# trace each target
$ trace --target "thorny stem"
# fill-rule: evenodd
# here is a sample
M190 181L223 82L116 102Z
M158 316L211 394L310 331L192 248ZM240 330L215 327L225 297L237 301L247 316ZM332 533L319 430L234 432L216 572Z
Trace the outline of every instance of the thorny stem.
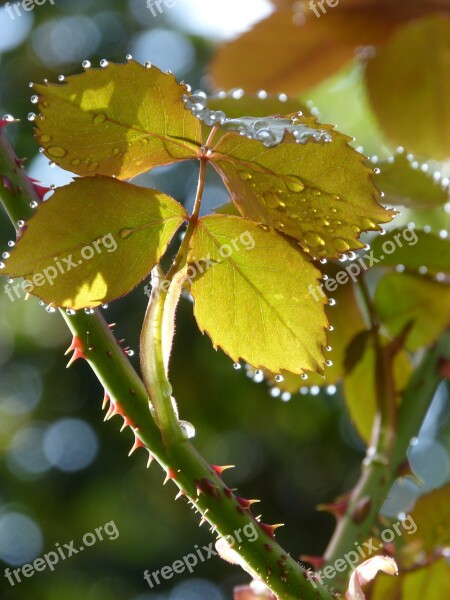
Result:
M317 581L313 587L306 575L306 571L281 548L273 537L273 528L257 521L251 513L248 501L239 498L226 486L220 475L221 470L208 464L185 437L176 436L168 443L162 437L149 409L147 391L98 310L89 316L81 311L72 316L60 311L74 336L74 340L111 398L110 416L121 415L136 437L134 448L144 446L167 472L167 478L174 480L182 496L203 515L217 534L223 537L230 535L237 539L236 532L240 531L241 541L234 548L239 554L250 572L257 575L282 600L331 600L332 594ZM13 183L14 194L0 185L0 199L8 213L16 221L33 216L29 202L39 200L22 167L17 168L15 155L0 129L0 176L6 175ZM250 542L242 533L245 527L255 529L258 535L254 542ZM159 362L157 366L160 375L166 374L160 349L155 349ZM161 322L158 315L154 324Z
M401 405L397 415L392 367L392 363L395 353L380 343L378 319L366 283L361 281L361 291L376 334L376 377L380 382L377 391L378 410L373 429L372 442L362 466L361 476L351 495L345 515L338 520L337 526L324 556L327 565L332 565L351 551L355 551L355 543L360 544L371 536L380 511L385 500L406 459L406 455L411 439L417 436L442 377L439 371L442 359L450 359L450 332L445 333L435 346L429 350L415 371L403 395ZM348 570L338 574L331 584L338 589L343 589L348 579Z

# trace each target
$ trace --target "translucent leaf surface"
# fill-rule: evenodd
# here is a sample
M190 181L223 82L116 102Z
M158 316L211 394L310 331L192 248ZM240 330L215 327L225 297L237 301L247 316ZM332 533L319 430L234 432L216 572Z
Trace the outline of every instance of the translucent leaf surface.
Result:
M379 223L385 223L391 220L393 213L380 206L376 200L377 190L371 178L372 170L366 166L364 157L348 145L349 138L326 125L317 124L314 119L301 118L297 120L307 126L327 130L333 139L328 143L309 141L305 144L297 144L291 136L286 136L284 143L273 148L264 148L258 141L242 139L238 134L231 133L223 137L215 147L211 157L213 164L222 176L231 194L232 198L242 215L270 226L297 239L305 251L316 257L336 257L350 250L362 248L363 244L357 239L362 231L379 229Z
M154 167L196 157L201 143L201 130L199 121L184 107L183 94L187 94L186 86L178 83L172 75L163 73L155 67L147 68L131 60L128 64L113 64L101 69L89 69L85 73L68 77L63 84L42 84L33 86L39 97L39 106L42 116L36 118L36 138L49 158L63 168L81 175L101 174L125 179L133 177Z
M187 216L183 207L170 197L160 192L139 187L102 176L93 178L77 179L69 185L58 189L52 198L39 207L34 217L27 223L25 231L7 262L5 272L12 277L22 277L33 282L34 289L26 289L51 304L76 310L85 307L94 307L117 298L131 291L150 271L159 260L175 232Z
M308 287L316 284L320 274L298 248L275 232L239 217L215 215L200 220L192 241L189 260L196 274L192 284L192 293L195 303L194 313L201 331L207 331L215 347L220 347L236 362L243 359L256 368L267 368L277 373L284 369L298 374L306 370L321 371L324 365L323 348L326 344L325 329L328 325L324 310L324 302L311 303Z

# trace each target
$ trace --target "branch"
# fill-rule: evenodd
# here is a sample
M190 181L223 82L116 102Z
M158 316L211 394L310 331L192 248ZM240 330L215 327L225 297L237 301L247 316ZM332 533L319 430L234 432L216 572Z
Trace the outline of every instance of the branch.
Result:
M153 405L149 408L149 396L142 382L132 367L100 313L96 311L89 315L82 312L71 315L61 312L74 336L73 344L74 358L82 357L86 359L105 388L110 401L110 409L106 418L119 414L136 435L133 449L145 447L167 472L167 480L172 479L180 490L179 496L185 497L221 537L241 535L241 541L236 549L242 559L243 566L254 576L262 580L281 600L330 600L334 596L278 545L274 538L275 527L261 523L252 515L250 508L252 502L238 497L226 486L221 477L222 468L211 466L195 449L184 435L180 436L172 416L168 417L174 428L174 435L161 435L158 426L152 418L152 407L159 426L165 430L165 421L157 407L168 411L167 398L171 386L167 380L162 343L163 311L157 302L149 308L147 323L150 325L148 343L146 349L146 356L155 369L158 379L155 385L147 380ZM0 186L0 199L12 220L27 219L33 214L28 203L39 200L34 189L21 166L17 166L14 153L0 129L0 176L7 176L13 184L11 191ZM256 538L252 543L242 532L246 528L256 532Z

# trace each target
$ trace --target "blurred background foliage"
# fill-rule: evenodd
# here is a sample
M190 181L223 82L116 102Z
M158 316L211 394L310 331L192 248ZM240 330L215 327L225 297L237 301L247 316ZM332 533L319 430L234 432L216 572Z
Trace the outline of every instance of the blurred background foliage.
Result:
M183 501L174 502L175 490L172 485L162 486L164 475L156 465L146 470L146 452L127 458L131 442L128 430L119 436L117 420L102 423L101 400L103 391L86 364L78 363L68 371L63 352L70 342L68 331L57 313L49 313L33 299L11 302L2 291L0 301L0 597L5 600L125 600L222 600L231 597L232 586L248 577L216 558L198 566L192 577L181 576L151 592L143 578L143 571L160 569L212 539L206 527L201 528ZM322 553L335 524L330 514L315 511L316 504L329 502L355 484L365 449L347 415L339 386L303 388L294 395L269 388L260 375L245 369L237 370L222 352L215 353L208 338L199 335L188 298L181 303L171 377L182 417L195 424L197 448L214 464L236 464L224 477L231 487L239 486L242 496L263 498L262 509L268 522L287 522L276 536L293 555ZM211 82L204 72L217 44L237 34L271 12L272 6L266 0L207 0L179 0L173 8L154 18L144 0L55 0L11 19L6 10L0 8L0 114L9 113L22 121L8 130L19 156L24 158L30 175L50 186L69 182L71 175L51 165L38 151L27 116L33 109L28 83L79 72L84 58L96 66L101 58L124 63L127 52L140 62L147 60L206 91ZM361 67L357 62L303 95L303 100L310 100L320 109L324 121L336 123L370 154L385 158L392 151L386 146L371 113L361 81ZM385 515L394 517L410 509L418 495L442 484L450 478L448 390L442 386L410 457L424 487L407 478L397 483L385 507ZM120 531L118 540L98 542L89 550L57 565L55 572L39 573L12 588L3 576L3 570L27 563L60 544L74 540L112 520ZM133 294L106 309L106 319L117 324L115 332L136 350L147 299L141 285ZM184 164L159 170L140 178L138 182L163 189L190 207L196 182L195 165ZM206 204L218 206L229 199L217 179L211 176L206 191ZM1 249L6 249L14 230L6 218L0 220ZM448 212L441 208L435 218L439 228L448 224ZM362 404L366 393L363 384L359 391Z

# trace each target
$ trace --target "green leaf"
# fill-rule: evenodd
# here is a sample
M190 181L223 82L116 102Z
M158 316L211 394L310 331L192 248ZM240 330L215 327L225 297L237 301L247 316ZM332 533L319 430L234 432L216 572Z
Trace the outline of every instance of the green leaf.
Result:
M325 144L309 141L305 144L297 144L292 136L287 135L283 144L267 149L257 141L244 139L238 134L232 133L225 135L214 148L210 160L223 178L239 211L244 216L263 223L299 240L303 249L314 257L336 257L350 250L362 248L363 244L357 239L363 230L380 230L378 224L390 221L394 213L386 210L376 202L377 190L371 178L372 171L365 163L364 157L348 145L350 138L334 130L331 126L318 124L313 118L297 118L298 122L314 129L328 130L333 140Z
M372 593L370 597L371 600L443 600L450 597L450 586L449 567L446 559L441 559L429 566L424 567L410 573L401 574L396 578L381 575L376 579Z
M68 77L62 85L48 84L33 86L39 97L39 107L42 116L36 118L36 137L48 157L64 169L86 176L100 174L128 179L155 167L197 157L201 143L201 130L199 121L184 106L183 95L188 93L186 86L178 83L172 75L163 73L155 67L147 68L131 60L128 64L113 64L101 69L90 69L83 74Z
M323 348L326 344L325 329L328 325L324 309L324 300L312 302L308 290L309 286L316 286L320 274L297 247L277 233L240 217L214 215L200 219L195 233L191 241L189 264L198 263L197 267L190 266L196 275L191 288L195 303L195 316L200 329L211 337L214 347L220 347L236 362L243 359L255 368L266 368L277 373L284 370L299 374L307 370L322 371L324 365ZM230 257L224 257L231 250ZM215 261L211 266L207 261Z
M35 215L27 224L24 233L7 262L5 273L12 277L23 277L34 282L34 289L30 291L50 304L77 310L86 307L96 307L126 294L142 281L161 257L175 232L187 216L184 208L171 198L160 192L139 187L102 176L93 178L77 179L69 185L58 189L50 200L40 205Z
M408 270L417 271L422 267L426 267L428 275L434 275L441 273L450 274L450 241L435 235L416 230L405 229L394 229L385 235L375 239L371 247L374 257L380 261L379 267L402 265Z
M372 106L384 131L391 141L404 147L421 156L442 160L450 157L450 19L443 14L436 14L414 21L397 32L387 44L368 64L366 74L367 85Z
M378 314L392 335L396 335L403 331L406 325L412 321L412 327L407 338L407 346L411 351L432 343L446 328L450 322L450 313L448 309L450 302L450 285L435 282L427 278L406 274L388 273L379 283L375 293L375 305Z
M375 178L376 184L385 195L384 200L386 204L401 205L413 208L432 208L443 205L448 201L449 197L448 185L442 186L439 180L434 179L432 174L413 167L414 161L406 152L396 153L389 161L382 161L377 164L381 171Z
M373 426L377 410L377 404L376 391L377 387L376 378L376 355L373 337L366 340L365 346L358 362L354 364L352 370L344 377L344 396L349 415L359 434L366 444L370 444ZM402 351L396 355L393 364L394 380L398 404L401 400L401 394L408 382L412 372L412 368L406 352Z

